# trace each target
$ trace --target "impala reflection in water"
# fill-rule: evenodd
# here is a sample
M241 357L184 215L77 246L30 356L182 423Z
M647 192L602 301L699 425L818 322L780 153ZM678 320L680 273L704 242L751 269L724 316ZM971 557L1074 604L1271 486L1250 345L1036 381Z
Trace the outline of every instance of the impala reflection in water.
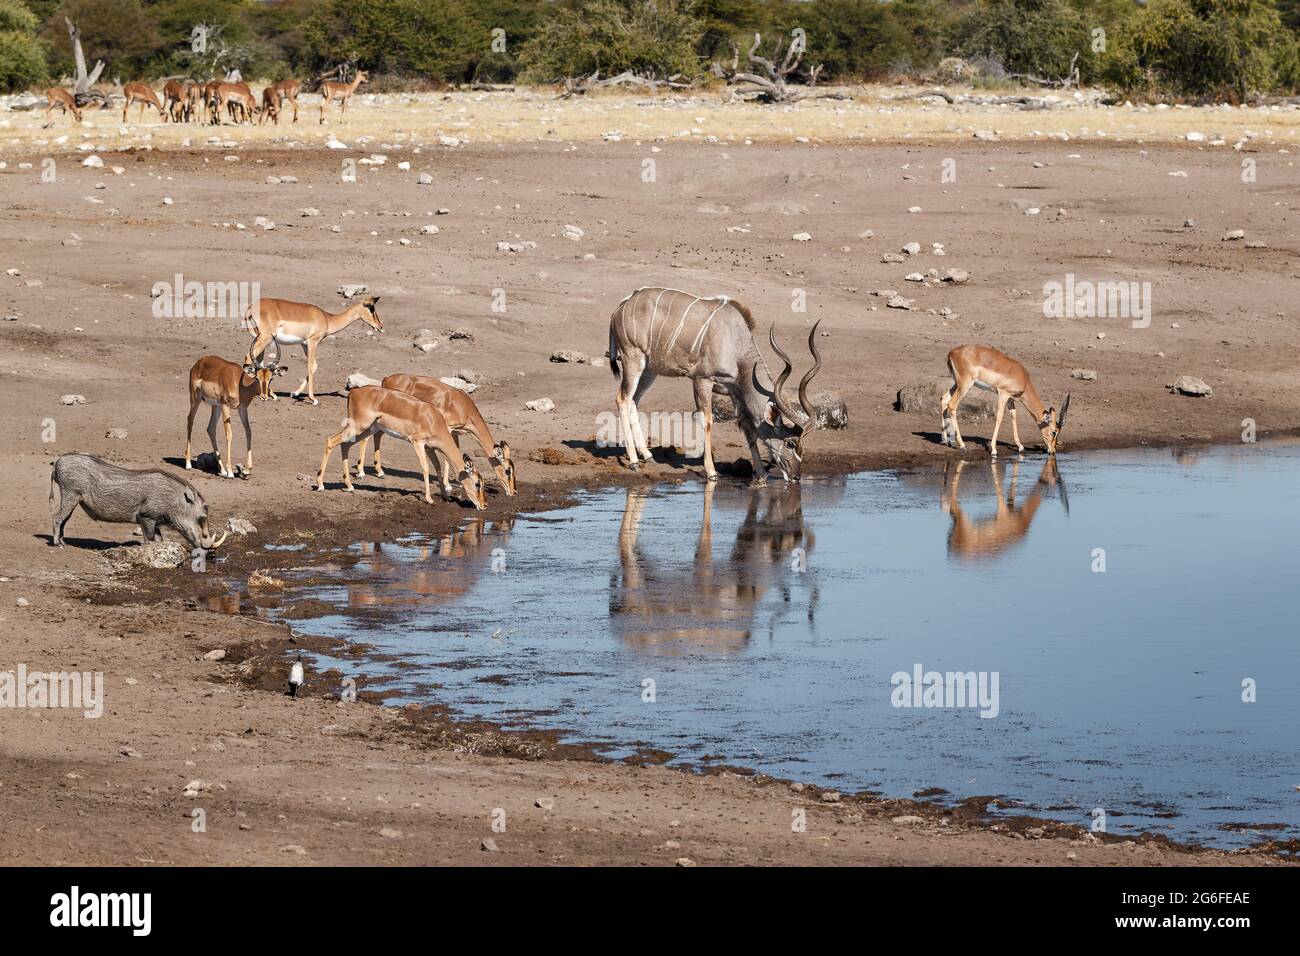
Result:
M619 759L653 748L688 766L721 759L779 777L895 796L942 787L946 801L997 794L1004 808L1088 826L1101 806L1111 833L1155 832L1226 847L1300 836L1294 733L1300 722L1300 651L1290 611L1300 548L1287 530L1300 520L1300 441L1183 451L1153 450L1037 456L992 465L979 453L949 466L915 468L751 489L726 481L580 493L572 507L518 517L511 526L471 519L458 533L355 546L335 557L334 569L288 569L277 602L303 632L355 639L364 656L324 662L390 692L392 704L438 702L469 718L548 729ZM892 706L891 676L924 671L999 675L998 716L985 720L969 709ZM307 619L305 597L334 607ZM1259 683L1256 701L1241 700L1247 677Z

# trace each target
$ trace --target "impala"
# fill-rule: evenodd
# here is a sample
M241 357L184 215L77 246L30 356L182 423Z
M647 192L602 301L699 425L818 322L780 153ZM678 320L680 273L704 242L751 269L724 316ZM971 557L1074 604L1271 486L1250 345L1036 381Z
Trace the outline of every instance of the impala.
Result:
M246 464L242 467L243 477L248 478L253 467L251 427L248 416L248 407L255 395L264 395L269 388L272 376L282 375L288 370L279 364L278 347L272 345L257 363L240 365L215 356L203 356L191 369L189 380L190 404L187 425L187 440L185 454L185 469L191 469L191 447L192 429L197 408L202 402L212 406L210 419L207 429L218 465L218 473L225 478L234 478L239 467L233 464L231 414L232 409L237 409L245 432L247 451ZM218 415L223 423L226 452L224 460L218 448L216 430Z
M184 101L182 105L182 117L186 123L196 121L203 98L203 85L191 82L186 84L184 95Z
M206 116L206 122L210 125L220 125L220 98L218 93L222 80L212 79L201 86L201 97Z
M251 122L257 111L256 100L251 89L246 83L218 83L216 94L218 101L218 118L223 107L227 110L233 123Z
M460 453L442 416L434 406L405 393L377 386L364 386L348 392L348 416L343 430L327 439L317 481L317 491L324 490L324 476L329 457L335 447L342 445L344 491L353 491L349 458L351 447L359 441L384 433L406 440L412 445L423 472L426 503L433 503L430 487L427 447L448 459ZM469 455L463 455L457 478L470 502L479 510L486 510L486 491Z
M163 106L156 93L149 85L139 82L133 82L125 85L124 90L125 99L122 122L126 123L129 106L136 102L140 103L139 122L143 122L143 116L146 106L152 106L157 109L164 123L167 119Z
M278 126L280 99L273 87L268 86L263 89L262 96L262 107L258 122L259 126L263 124L269 116Z
M316 352L318 345L326 338L341 332L360 319L380 333L384 330L375 308L380 296L371 296L340 313L330 314L313 305L278 299L262 298L247 311L244 318L245 328L255 339L245 360L248 364L274 340L283 345L302 345L307 361L307 375L292 395L295 399L305 388L312 405L320 404L314 395L314 375L317 367Z
M321 94L322 98L319 123L324 124L326 107L332 100L340 103L340 115L345 114L347 106L357 87L368 79L367 73L359 69L351 83L346 83L334 81L324 81L321 86Z
M48 106L46 112L46 126L52 125L51 113L56 108L60 108L64 115L71 113L77 123L82 122L82 113L76 104L74 96L61 88L51 88L46 91Z
M1021 402L1029 410L1042 434L1049 455L1056 454L1059 435L1066 419L1070 398L1067 392L1058 415L1054 407L1045 408L1024 366L998 350L985 346L966 345L953 349L948 356L948 366L953 378L953 385L946 391L941 407L941 429L945 443L951 445L954 439L958 448L966 448L956 418L956 410L972 386L997 391L997 401L994 430L990 443L990 455L997 457L997 437L1005 410L1010 406L1012 431L1018 451L1023 452L1024 447L1019 438L1016 417L1016 402Z
M297 97L301 90L301 83L295 79L285 79L272 84L268 89L274 91L276 95L276 116L278 117L279 107L287 100L293 108L293 123L298 122L298 110ZM265 102L266 90L263 94Z
M183 113L186 96L186 88L179 80L170 79L165 82L163 89L164 107L165 115L170 117L173 122L180 122L183 117Z
M506 496L516 494L516 473L509 446L506 442L496 443L485 420L472 399L466 392L430 377L407 374L394 374L383 378L382 387L408 393L421 400L434 405L443 416L458 447L461 434L469 434L476 440L489 460ZM444 457L441 463L441 480L444 494L450 494L449 474L451 462ZM381 434L375 434L374 464L375 476L383 477L380 452ZM367 443L363 440L357 468L357 477L363 477Z
M704 470L707 481L718 479L712 453L713 393L729 394L735 404L738 423L750 448L755 485L765 483L765 473L775 465L787 481L799 481L805 436L817 427L817 414L807 395L807 386L823 365L815 344L816 324L807 340L815 363L799 383L798 393L804 416L797 414L785 400L782 389L793 368L788 356L777 346L773 326L768 339L786 366L770 390L760 382L759 369L772 378L753 336L755 321L748 308L724 296L703 298L678 290L642 287L623 300L611 315L609 349L611 367L618 380L616 399L630 468L638 470L638 451L647 461L652 459L640 424L637 404L658 375L691 378L696 406L704 421ZM766 443L773 462L764 464L757 442Z

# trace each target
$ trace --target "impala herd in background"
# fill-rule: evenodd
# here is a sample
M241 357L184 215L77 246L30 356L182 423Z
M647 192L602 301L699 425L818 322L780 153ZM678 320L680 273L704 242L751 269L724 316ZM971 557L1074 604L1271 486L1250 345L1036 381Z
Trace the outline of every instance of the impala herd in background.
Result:
M259 100L248 82L212 80L202 83L168 78L160 95L148 82L129 82L124 85L122 122L127 122L129 109L134 103L139 105L138 121L143 122L148 107L156 110L162 122L187 123L195 122L218 126L226 121L236 124L257 122L260 126L269 119L278 126L281 111L286 103L292 108L292 123L299 120L298 97L302 90L302 83L295 79L286 79L264 86ZM331 103L338 104L341 114L346 114L347 107L358 86L369 78L364 71L358 71L351 83L325 81L321 84L320 124L325 122L326 107ZM56 108L80 123L84 116L73 95L60 87L47 89L46 127L52 123L52 113Z

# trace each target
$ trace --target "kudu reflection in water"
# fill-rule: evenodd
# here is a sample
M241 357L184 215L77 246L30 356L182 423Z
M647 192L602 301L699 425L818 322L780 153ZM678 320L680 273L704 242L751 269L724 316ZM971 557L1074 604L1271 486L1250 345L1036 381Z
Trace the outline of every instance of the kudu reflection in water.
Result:
M1065 484L1059 473L1056 457L1048 457L1033 490L1020 505L1016 503L1019 460L1011 463L1010 486L1007 495L1003 496L1000 466L996 461L990 462L996 510L992 516L974 520L964 512L958 500L958 487L962 472L971 462L964 460L946 463L940 506L951 515L952 525L948 537L948 553L952 556L964 559L974 559L1001 553L1017 544L1027 533L1041 503L1044 490L1052 485L1058 487L1061 501L1067 515L1069 510Z
M792 484L774 488L749 489L745 514L729 558L714 564L712 521L716 484L711 482L704 485L702 517L693 560L689 565L661 563L648 559L637 541L648 492L629 488L619 534L620 570L610 576L610 614L612 630L624 641L638 649L655 655L728 654L743 650L752 634L757 604L772 587L780 588L783 609L791 606L793 575L806 573L807 559L814 545L814 536L803 520L800 485ZM810 574L807 619L812 623L819 594ZM772 632L781 615L774 614L768 626Z

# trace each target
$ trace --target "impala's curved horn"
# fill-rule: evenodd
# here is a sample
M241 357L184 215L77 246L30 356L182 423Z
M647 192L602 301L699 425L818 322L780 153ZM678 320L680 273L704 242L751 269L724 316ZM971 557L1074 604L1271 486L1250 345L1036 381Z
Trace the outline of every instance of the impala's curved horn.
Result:
M793 368L791 360L778 344L775 338L775 326L774 322L769 331L769 341L774 351L784 364L784 369L775 381L773 392L773 402L780 414L792 423L796 423L797 419L792 410L783 398L783 385L790 375Z
M1070 401L1070 393L1067 393L1064 399L1058 416L1057 425L1058 435L1065 423Z
M818 373L822 366L822 359L815 345L815 338L820 320L813 326L809 336L808 343L810 351L815 361L814 365L804 376L799 384L798 393L800 404L808 418L803 427L804 432L817 428L817 416L816 409L807 397L807 387L811 381Z

